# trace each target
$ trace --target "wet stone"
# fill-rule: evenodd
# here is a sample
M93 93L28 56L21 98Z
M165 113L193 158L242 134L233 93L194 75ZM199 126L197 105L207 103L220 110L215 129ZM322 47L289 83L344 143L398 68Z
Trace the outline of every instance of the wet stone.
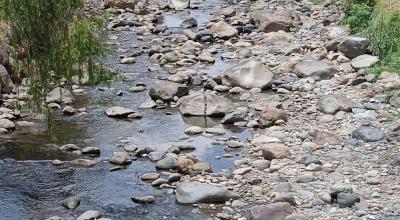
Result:
M150 195L149 196L135 197L131 198L133 202L138 203L144 204L153 203L155 202L155 197Z
M62 203L65 208L70 209L74 209L79 206L80 202L80 198L75 196L71 196L73 197L70 197L64 200L63 201Z

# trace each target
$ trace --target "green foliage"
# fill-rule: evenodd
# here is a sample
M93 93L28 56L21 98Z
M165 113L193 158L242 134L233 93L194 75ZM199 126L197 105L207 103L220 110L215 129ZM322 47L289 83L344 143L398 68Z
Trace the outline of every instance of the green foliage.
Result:
M390 55L390 57L396 57L396 53L400 51L400 12L392 12L385 10L381 10L375 13L368 27L364 32L364 34L371 42L374 53L378 55L382 58L384 58Z
M369 21L371 17L373 9L372 7L366 4L362 3L363 4L353 4L348 14L342 21L342 23L349 26L351 34L355 34L360 32L368 27Z
M351 15L351 10L352 10L354 5L358 4L359 5L364 4L362 5L366 5L372 8L376 5L376 0L343 0L343 9L346 15L347 16Z
M72 76L77 75L81 78L87 73L91 81L100 79L104 71L100 68L96 67L94 63L95 58L102 55L104 51L103 47L100 42L98 30L101 30L101 24L97 21L89 20L84 16L83 11L84 4L83 0L0 0L0 11L1 19L10 24L12 32L11 41L11 45L14 49L12 55L16 62L15 69L20 78L27 77L28 79L30 92L32 94L34 107L38 110L42 110L42 105L50 86L59 85L63 79L68 83L71 82Z

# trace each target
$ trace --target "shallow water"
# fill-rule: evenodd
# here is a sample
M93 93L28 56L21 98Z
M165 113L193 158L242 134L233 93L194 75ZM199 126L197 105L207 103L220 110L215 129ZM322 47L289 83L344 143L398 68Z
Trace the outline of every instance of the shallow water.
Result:
M214 172L232 168L234 160L241 156L239 153L232 153L234 157L218 159L214 156L221 156L226 153L223 146L215 146L210 143L218 137L195 136L180 142L179 138L187 127L195 125L205 127L222 127L218 119L199 117L182 117L177 109L147 110L137 109L140 104L149 99L148 92L131 93L127 90L140 81L150 85L167 74L161 70L150 73L149 68L153 66L149 61L147 53L137 57L137 63L130 65L119 64L118 48L124 48L131 52L139 50L135 47L141 48L144 44L136 39L134 31L109 32L110 36L116 35L118 40L107 40L117 42L118 46L111 46L111 51L104 61L104 65L120 73L128 73L136 79L132 81L121 81L113 83L110 90L100 91L97 86L85 88L87 93L76 97L78 102L73 107L86 107L89 114L84 117L75 115L68 117L56 114L55 126L51 133L47 131L45 123L38 121L35 128L16 131L11 135L1 137L0 154L0 219L43 219L56 215L72 219L88 209L103 211L105 217L116 219L205 219L202 215L192 214L192 207L176 204L174 195L167 195L166 190L159 190L140 180L142 174L156 171L153 163L145 159L138 159L124 169L113 172L109 171L110 165L108 160L114 151L124 151L119 145L119 139L123 138L136 145L150 147L160 152L175 144L189 144L197 147L192 154L213 165ZM100 157L96 159L98 164L91 168L73 167L66 163L58 168L50 164L51 160L56 159L67 161L77 158L77 156L61 152L49 143L60 145L72 143L82 147L89 146L99 147L101 151ZM103 111L112 106L121 106L131 108L144 115L142 120L121 120L108 118ZM77 194L81 199L81 205L75 210L69 211L62 207L61 200ZM130 197L154 194L157 199L156 204L142 205L133 203ZM250 131L231 127L225 127L227 133L223 137L234 136L244 140L250 136ZM188 12L176 15L167 15L164 21L167 25L177 29ZM206 1L203 7L191 11L192 16L203 14L219 1ZM209 69L203 69L209 74L222 71L232 65L218 62ZM201 25L210 17L198 18ZM123 96L116 96L117 91L123 91ZM14 142L6 142L7 138Z

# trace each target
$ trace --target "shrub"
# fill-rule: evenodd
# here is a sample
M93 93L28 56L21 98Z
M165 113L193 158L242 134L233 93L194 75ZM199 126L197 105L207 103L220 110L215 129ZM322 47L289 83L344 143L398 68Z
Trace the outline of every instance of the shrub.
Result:
M357 4L363 4L368 6L372 8L376 5L376 0L343 0L343 9L346 15L347 16L351 14L351 11L354 5Z
M348 14L342 21L342 23L349 26L351 34L355 34L360 32L368 27L369 21L371 17L373 9L372 7L366 4L362 3L363 4L352 4L351 9Z
M378 55L382 58L386 57L391 60L392 58L399 57L398 54L400 51L400 12L391 12L383 9L375 13L368 27L364 32L364 35L371 41L371 45L374 53Z
M82 77L84 72L88 71L90 79L93 80L99 73L99 69L94 66L94 59L98 56L102 55L104 50L99 40L99 35L95 32L101 29L98 22L93 22L84 17L83 10L84 4L83 0L0 0L1 19L9 23L12 31L11 40L11 45L14 49L10 55L17 61L13 67L19 78L27 77L29 84L29 91L33 98L34 109L41 110L44 101L50 85L59 85L63 79L70 82L73 75L78 75Z

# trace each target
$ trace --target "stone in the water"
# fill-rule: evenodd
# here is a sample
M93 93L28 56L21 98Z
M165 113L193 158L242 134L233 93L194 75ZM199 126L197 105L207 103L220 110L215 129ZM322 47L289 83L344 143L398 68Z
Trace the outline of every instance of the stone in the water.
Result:
M158 161L162 159L164 155L165 154L160 152L154 151L156 152L152 152L148 154L148 158L152 161L154 162Z
M71 152L76 150L80 150L80 149L77 145L73 144L64 144L66 145L62 145L59 149L63 151L66 151Z
M67 115L71 115L75 114L75 110L76 111L72 106L66 106L63 110L63 114Z
M66 89L59 87L58 87L49 92L46 98L46 102L49 103L55 102L56 103L71 104L76 101L75 100L70 91Z
M144 86L137 86L129 88L129 91L132 92L141 92L146 90L146 87Z
M225 71L222 79L222 83L227 86L234 87L236 86L247 89L259 88L263 89L271 86L274 78L274 75L269 68L260 62L253 60L248 60L240 63L230 68Z
M173 169L177 168L178 164L178 160L176 158L170 157L166 157L162 159L157 162L155 166L157 167L155 168L162 169Z
M131 198L133 202L138 203L144 204L153 203L155 202L155 197L150 195L149 196L135 197Z
M143 174L141 178L143 181L151 181L149 180L153 181L159 178L160 176L160 174L158 173L145 173L147 174Z
M223 116L229 112L233 107L232 101L222 96L218 96L214 94L195 94L197 95L186 96L179 99L178 103L180 104L179 109L182 114L186 116Z
M185 182L178 185L176 189L176 198L179 203L189 204L198 203L203 203L224 202L230 199L238 199L240 196L237 194L227 190L222 187L214 185L208 184L199 183L191 182Z
M154 187L156 187L169 182L168 181L168 180L164 178L159 178L155 180L150 184Z
M206 131L204 132L217 135L223 135L225 134L225 130L221 128L208 128L204 130Z
M320 99L317 104L319 110L324 113L330 114L334 114L338 112L339 111L351 112L352 110L353 102L349 99L344 96L335 94L332 94L325 96Z
M370 44L369 40L367 38L357 37L348 37L337 46L338 50L350 58L355 58L366 53Z
M63 164L64 162L60 160L56 159L51 162L54 166L59 166Z
M107 109L106 112L107 116L112 117L119 118L126 117L134 112L133 110L122 107L118 107L112 107Z
M81 150L83 154L99 155L100 153L100 149L96 147L86 147Z
M79 206L80 202L80 198L76 196L71 196L73 197L70 197L64 200L63 201L62 203L65 208L70 209L74 209Z
M253 220L282 220L286 218L289 215L293 213L293 209L291 207L290 203L286 202L275 202L277 203L272 203L268 205L258 206L252 208L250 212L251 218Z
M226 142L227 146L231 148L239 148L243 146L243 143L239 141L234 140L230 140Z
M295 73L300 77L304 78L311 77L315 80L326 80L331 78L334 74L338 73L338 69L333 65L327 62L323 61L314 61L309 60L305 61L302 61L295 65L294 70Z
M121 60L121 64L131 64L136 63L136 61L135 57L125 57Z
M149 100L143 103L138 107L141 109L151 109L156 107L157 105L155 101L153 100Z
M372 67L373 66L377 63L379 62L379 58L377 56L367 55L369 54L364 54L352 59L350 63L353 68L357 70L359 69Z
M128 153L124 152L114 152L110 160L111 163L119 165L126 165L131 163L132 161L132 160Z
M356 129L352 132L352 137L358 139L360 139L366 142L374 142L379 141L383 139L385 135L383 131L380 129L375 127L371 127L363 126Z
M186 28L188 28L197 27L198 23L196 19L192 17L191 17L189 18L188 18L182 21L181 26L181 27Z
M203 133L203 129L201 127L197 126L194 126L190 127L185 130L185 134L192 135L199 134Z
M169 101L173 101L175 96L179 98L181 97L189 94L189 90L188 87L182 84L172 82L168 81L161 81L152 86L151 87L149 93L152 99L155 100L160 100L168 102Z
M76 219L77 220L94 220L100 218L101 218L102 214L101 212L94 210L89 210L85 212Z
M96 165L96 161L95 160L81 159L76 159L69 162L74 165L86 166L90 167Z

